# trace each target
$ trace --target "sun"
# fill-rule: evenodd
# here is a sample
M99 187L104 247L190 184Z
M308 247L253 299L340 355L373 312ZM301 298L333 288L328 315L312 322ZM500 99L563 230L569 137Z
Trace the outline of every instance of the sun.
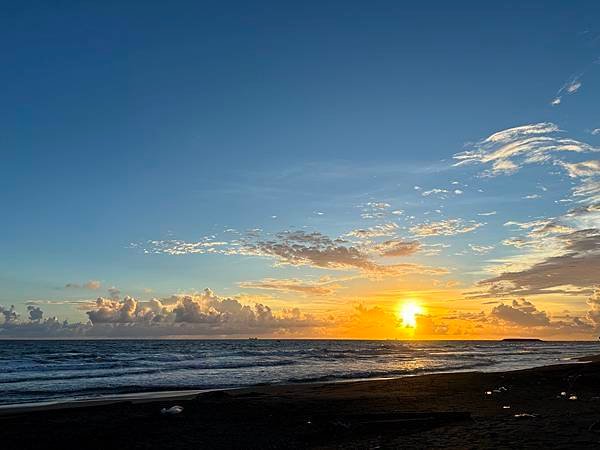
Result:
M417 302L413 300L408 300L399 305L398 314L402 321L402 325L407 328L416 328L417 324L416 320L416 316L423 313L423 309L421 305Z

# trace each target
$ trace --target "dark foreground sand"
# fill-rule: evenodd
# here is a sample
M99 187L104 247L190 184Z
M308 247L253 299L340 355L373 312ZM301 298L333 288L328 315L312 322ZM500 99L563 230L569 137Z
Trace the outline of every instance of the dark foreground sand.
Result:
M567 364L513 372L440 374L390 380L331 384L258 387L235 391L206 393L187 400L160 400L142 403L128 402L79 408L0 414L0 449L55 449L129 449L296 448L583 448L600 447L600 359L592 358L587 364ZM167 417L160 414L160 408L175 404L185 407L181 414ZM568 400L570 395L576 395L578 400ZM531 416L514 417L524 413Z

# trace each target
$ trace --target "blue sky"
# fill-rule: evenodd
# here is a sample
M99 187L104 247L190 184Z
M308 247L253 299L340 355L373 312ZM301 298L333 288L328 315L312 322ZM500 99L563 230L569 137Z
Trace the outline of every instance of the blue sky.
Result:
M177 255L157 251L148 241L227 242L226 249L241 233L260 228L260 241L289 230L316 232L335 240L355 230L395 223L394 238L450 246L408 254L409 263L453 269L441 278L459 280L464 289L489 276L482 269L523 250L499 243L514 234L507 222L559 217L569 209L565 200L581 177L571 177L555 159L524 165L517 171L482 177L486 163L478 160L457 168L454 155L473 148L497 131L535 124L555 124L558 131L547 128L543 135L565 137L594 148L600 145L599 81L600 35L597 29L600 5L590 2L439 2L415 3L347 2L100 2L24 3L5 7L0 19L2 69L0 197L3 213L0 222L0 304L14 304L23 315L27 302L47 302L48 313L72 320L86 320L84 312L60 301L93 300L111 287L143 300L210 289L227 296L274 292L240 287L240 283L266 279L291 280L308 285L323 276L345 277L356 271L294 262L277 255L244 251ZM453 219L477 225L472 231L425 237L415 235L415 225ZM276 291L271 303L319 309L322 301L293 297L298 292ZM370 289L351 279L343 291L359 289L340 303L348 306ZM389 204L382 217L368 217L371 202ZM576 151L559 161L593 160ZM82 287L87 281L98 281L102 288L90 290ZM468 244L495 249L474 252ZM585 296L576 303L585 314ZM422 195L435 188L449 191Z

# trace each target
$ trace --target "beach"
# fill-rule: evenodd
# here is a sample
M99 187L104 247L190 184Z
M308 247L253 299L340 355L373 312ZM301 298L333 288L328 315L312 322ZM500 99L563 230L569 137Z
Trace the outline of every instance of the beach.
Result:
M342 448L581 448L600 445L600 358L591 357L577 362L506 372L476 372L446 373L391 379L334 383L316 383L261 386L232 390L206 392L163 393L158 399L148 394L90 404L85 402L41 406L37 408L3 409L0 416L3 449L74 448ZM161 414L161 409L181 405L184 411L173 415Z

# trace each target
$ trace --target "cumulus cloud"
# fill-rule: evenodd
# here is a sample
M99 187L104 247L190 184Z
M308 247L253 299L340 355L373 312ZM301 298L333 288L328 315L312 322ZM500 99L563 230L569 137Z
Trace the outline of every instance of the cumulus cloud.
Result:
M595 290L587 302L589 309L586 316L589 321L593 323L595 327L600 327L600 289L595 289Z
M583 142L558 136L559 129L554 123L536 123L512 128L495 133L483 140L472 145L472 149L455 154L456 166L468 164L479 164L490 167L483 172L481 176L495 176L503 174L508 175L516 172L526 164L536 164L553 162L560 163L559 155L565 153L579 153L598 152L597 148Z
M259 281L246 281L238 283L239 286L243 288L270 290L288 292L296 292L308 295L330 295L340 288L340 286L328 280L316 282L303 282L297 279L279 279L267 278Z
M13 322L17 320L19 316L15 309L14 304L9 307L4 307L0 305L0 313L3 317L4 323L9 323Z
M29 319L32 321L38 321L42 319L43 315L43 311L38 307L32 305L28 305L27 308L29 315Z
M156 299L146 302L127 296L123 300L117 301L103 298L99 298L93 308L87 312L90 320L88 324L61 322L54 318L42 320L43 311L33 308L33 315L28 322L19 322L14 315L14 308L1 310L10 312L11 319L0 324L0 337L153 337L182 336L221 336L258 335L276 333L293 333L297 331L323 326L325 322L302 312L297 308L284 309L278 312L273 311L269 306L259 303L252 305L241 304L237 299L218 296L208 288L200 294L176 296L164 299Z
M524 299L514 299L511 305L506 305L503 303L493 308L491 314L494 317L507 322L523 326L546 326L550 324L550 320L546 312L538 310L534 305L534 304Z
M461 219L449 219L435 222L428 222L417 225L410 228L410 232L417 236L433 236L442 235L449 236L471 232L484 225L485 224L472 221L465 221Z

